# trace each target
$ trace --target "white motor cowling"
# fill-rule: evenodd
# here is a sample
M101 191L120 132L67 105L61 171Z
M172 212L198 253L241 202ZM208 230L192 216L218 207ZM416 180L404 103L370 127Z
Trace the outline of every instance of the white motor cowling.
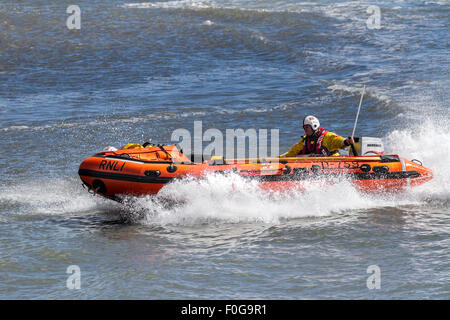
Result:
M354 140L355 140L355 144L354 144L356 151L357 152L359 156L372 155L380 154L384 154L384 146L382 141L380 138L370 137L363 137L359 138L355 137ZM353 156L354 155L350 147L349 149L349 155Z

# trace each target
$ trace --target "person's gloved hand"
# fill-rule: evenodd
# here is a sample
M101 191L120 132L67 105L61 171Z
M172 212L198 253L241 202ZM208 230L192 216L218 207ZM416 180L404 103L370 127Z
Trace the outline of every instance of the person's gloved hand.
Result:
M354 139L352 137L348 137L345 141L346 142L344 142L346 146L353 145L354 143Z

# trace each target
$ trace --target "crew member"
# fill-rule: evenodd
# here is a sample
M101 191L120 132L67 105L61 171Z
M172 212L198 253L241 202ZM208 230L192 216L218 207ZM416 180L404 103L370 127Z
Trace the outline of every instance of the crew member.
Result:
M354 140L350 137L346 139L322 128L320 128L320 121L315 117L310 115L305 117L303 121L303 127L305 134L289 151L281 155L280 157L294 157L300 155L306 155L310 154L314 155L331 156L338 156L339 154L338 149L344 149L353 144Z

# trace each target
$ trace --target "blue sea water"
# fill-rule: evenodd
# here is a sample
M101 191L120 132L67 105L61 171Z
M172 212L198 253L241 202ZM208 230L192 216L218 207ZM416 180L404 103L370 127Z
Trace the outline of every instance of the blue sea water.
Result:
M129 1L1 1L0 6L0 227L0 299L448 299L450 295L450 192L449 31L450 2L443 0L346 1L186 0L136 2ZM334 186L270 196L237 177L209 177L202 181L182 181L166 187L163 196L184 201L173 207L157 196L130 200L124 205L90 195L81 185L77 172L82 160L109 145L119 147L130 142L169 142L173 131L182 127L192 131L195 121L202 121L203 128L232 129L279 129L281 153L289 149L302 136L301 121L306 114L316 114L324 127L345 137L351 134L363 84L366 88L356 135L382 137L387 152L418 159L434 171L434 181L397 195L362 195L346 182ZM367 269L374 264L381 269L381 288L369 290ZM68 266L78 265L81 276L80 289L67 288ZM71 4L80 6L80 29L69 29L66 24L71 14L65 11ZM371 18L379 10L379 26Z

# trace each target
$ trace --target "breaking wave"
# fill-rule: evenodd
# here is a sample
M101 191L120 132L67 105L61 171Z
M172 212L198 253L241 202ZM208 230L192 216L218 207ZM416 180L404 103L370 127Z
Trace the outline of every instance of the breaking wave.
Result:
M231 173L227 175L211 174L202 179L190 179L180 180L170 184L163 188L158 195L125 199L126 208L123 214L128 221L147 225L189 225L223 223L255 223L278 224L288 220L307 218L334 218L344 215L351 215L357 211L380 207L398 206L421 203L412 196L397 195L393 194L375 195L362 194L354 188L350 182L346 181L330 184L325 181L307 184L305 189L296 188L282 192L275 192L262 189L257 182L245 179L235 174Z
M70 179L40 179L26 183L22 183L1 187L0 192L0 207L7 208L10 214L53 215L88 214L109 211L115 209L119 209L119 204L110 201L99 197L95 197L88 193L81 185L79 178L74 178Z

